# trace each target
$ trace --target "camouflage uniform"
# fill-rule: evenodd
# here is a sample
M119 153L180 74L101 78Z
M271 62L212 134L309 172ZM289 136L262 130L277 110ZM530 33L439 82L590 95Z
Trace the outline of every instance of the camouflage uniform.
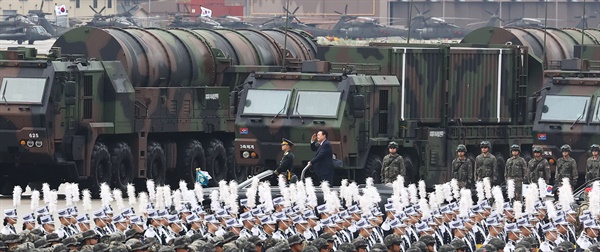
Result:
M547 184L549 184L551 175L550 172L550 167L548 161L544 158L540 157L540 159L533 158L529 161L528 166L529 175L530 183L538 183L536 182L540 179L538 178L544 178Z
M475 162L475 172L476 180L479 181L483 180L484 177L489 177L491 181L497 181L496 175L497 165L497 161L494 155L488 153L486 157L482 153L476 157Z
M452 178L457 179L458 183L461 188L468 188L472 187L473 183L473 170L472 163L468 158L461 159L457 157L457 158L453 160L452 165Z
M578 175L577 166L576 162L573 158L569 157L566 159L562 157L557 160L555 179L555 187L557 188L562 185L562 180L564 177L568 177L572 186L576 186Z
M586 182L594 179L599 177L600 175L600 158L596 159L593 158L595 157L591 157L587 159L587 161L585 179Z
M505 172L505 182L509 179L513 179L515 186L515 199L520 200L522 192L522 187L523 181L530 181L528 172L527 171L527 163L524 158L520 157L516 157L512 156L506 161Z
M381 182L385 184L386 183L392 183L396 179L398 175L406 176L406 172L404 164L404 161L402 156L398 154L392 154L390 153L384 157L383 162L383 166L381 174Z

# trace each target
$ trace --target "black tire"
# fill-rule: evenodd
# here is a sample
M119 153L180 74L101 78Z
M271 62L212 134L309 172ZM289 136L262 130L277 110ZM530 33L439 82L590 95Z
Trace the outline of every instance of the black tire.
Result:
M227 179L227 165L226 152L225 148L220 140L216 139L212 139L208 144L208 146L206 149L206 164L207 170L211 176L214 181L218 183L219 181Z
M90 175L87 181L87 186L94 197L99 196L100 191L100 187L102 183L106 183L110 185L111 181L112 173L112 167L110 155L109 151L107 147L104 143L100 142L96 142L93 149L91 157L90 168Z
M29 40L28 43L29 45L33 45L34 44L34 40Z
M17 42L20 46L23 42L23 40L17 40Z
M147 172L148 178L153 179L156 185L164 185L166 181L166 157L163 149L159 143L153 141L148 144L146 163L147 161Z
M383 168L383 163L382 158L378 155L374 154L370 154L368 157L367 161L364 168L363 167L363 172L362 181L360 181L360 183L364 183L368 177L372 177L375 184L376 183L380 183L381 181L381 175L380 177L382 166Z
M226 152L226 157L228 172L228 180L236 180L237 182L236 171L236 167L235 158L234 154L235 150L233 143L229 143L225 146Z
M196 180L196 168L206 169L206 162L205 153L201 143L195 139L190 140L184 145L185 147L179 152L177 166L177 174L179 178L185 180L188 186L192 187Z
M132 183L133 179L133 167L134 169L133 155L131 149L127 143L123 142L119 142L114 145L111 152L112 173L112 185L114 188L118 188L126 193L128 184Z
M417 165L417 168L415 168L414 162L413 162L411 157L408 155L404 155L406 156L403 156L404 163L406 174L405 183L408 184L413 183L417 183L420 179L420 174Z

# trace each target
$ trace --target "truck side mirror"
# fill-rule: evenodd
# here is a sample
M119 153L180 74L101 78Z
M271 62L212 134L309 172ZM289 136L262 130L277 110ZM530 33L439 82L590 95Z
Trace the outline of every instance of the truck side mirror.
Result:
M76 82L72 81L67 81L64 85L65 105L69 106L74 105L75 105L76 101Z
M536 109L536 97L528 97L527 102L527 121L529 122L533 122L534 120Z
M239 95L238 91L234 91L230 92L230 113L231 114L233 115L237 113L237 111L239 103Z
M353 94L351 103L352 105L352 113L355 118L363 118L365 113L366 105L365 99L364 95L354 95Z

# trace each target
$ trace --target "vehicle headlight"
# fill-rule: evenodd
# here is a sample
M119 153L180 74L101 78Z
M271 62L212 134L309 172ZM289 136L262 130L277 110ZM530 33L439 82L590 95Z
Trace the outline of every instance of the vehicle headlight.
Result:
M35 142L35 146L39 148L42 147L43 143L41 140L36 140Z
M250 153L248 151L244 151L242 154L243 158L249 158L250 157Z
M333 159L337 159L337 155L335 154L333 154L332 157Z
M547 156L551 156L552 155L552 151L545 151L544 150L543 155Z
M32 140L28 140L27 143L28 148L29 147L33 147L34 145L34 141Z

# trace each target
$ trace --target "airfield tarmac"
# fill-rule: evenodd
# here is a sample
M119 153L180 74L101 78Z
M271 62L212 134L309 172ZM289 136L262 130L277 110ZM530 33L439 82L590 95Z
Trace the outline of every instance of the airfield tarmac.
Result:
M38 54L43 54L41 55L47 54L49 50L52 46L56 40L57 39L48 39L50 40L39 41L35 41L33 45L29 45L26 43L19 45L16 41L12 41L0 40L0 49L6 49L10 47L26 47L30 48L32 47L37 49L38 50Z

